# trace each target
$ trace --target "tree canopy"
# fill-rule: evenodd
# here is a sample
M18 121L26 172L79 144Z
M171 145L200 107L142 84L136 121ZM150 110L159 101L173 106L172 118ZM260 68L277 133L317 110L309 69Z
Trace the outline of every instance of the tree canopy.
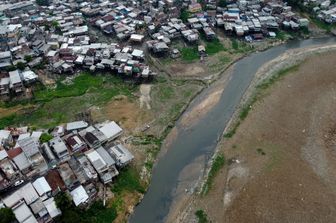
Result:
M36 3L41 6L48 6L49 4L49 0L36 0Z
M185 8L182 8L180 12L180 18L183 22L187 22L188 18L189 18L190 14Z
M219 0L218 5L220 7L226 7L227 5L227 1L225 0Z
M43 143L47 142L53 138L50 134L46 133L42 133L42 135L40 137L40 141Z
M1 208L0 211L0 223L11 223L15 221L16 219L14 214L12 210L13 209L7 208Z

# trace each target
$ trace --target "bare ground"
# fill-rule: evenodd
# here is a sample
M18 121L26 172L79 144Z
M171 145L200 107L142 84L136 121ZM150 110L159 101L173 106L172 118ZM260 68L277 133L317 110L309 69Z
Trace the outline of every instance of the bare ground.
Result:
M234 137L221 143L221 150L228 160L239 160L239 163L229 161L227 167L223 169L215 180L213 188L207 196L196 200L195 209L203 209L213 222L334 222L336 218L336 159L335 155L336 135L336 117L334 113L336 106L336 75L335 66L336 53L329 52L309 58L300 66L298 70L279 81L267 92L265 97L255 105L246 120L242 123Z
M105 106L101 108L95 108L90 110L93 115L95 120L102 121L107 119L115 121L122 125L123 128L129 133L133 133L139 128L147 122L151 121L151 112L144 108L140 108L140 107L136 101L133 101L123 96L121 96L109 102Z

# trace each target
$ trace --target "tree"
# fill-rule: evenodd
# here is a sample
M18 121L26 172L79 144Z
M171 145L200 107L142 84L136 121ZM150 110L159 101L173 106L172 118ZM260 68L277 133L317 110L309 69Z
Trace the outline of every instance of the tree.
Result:
M225 0L219 0L218 5L218 6L223 8L227 6L227 1Z
M59 28L59 23L58 22L54 20L55 21L52 21L51 25L55 28Z
M17 69L14 65L11 65L7 67L4 69L8 72L13 71Z
M187 22L188 19L190 15L188 11L184 8L182 8L180 12L180 18L183 22Z
M29 63L31 60L32 62L32 56L30 55L25 55L24 58L25 61Z
M56 222L63 223L83 223L82 216L76 211L72 209L69 209L62 211L62 215L58 218Z
M42 133L42 135L40 137L40 141L43 143L50 141L53 137L51 135L47 133Z
M68 209L72 208L72 204L71 200L68 195L64 192L62 192L58 193L55 197L55 200L57 207L61 209L63 211L67 210Z
M303 6L304 0L286 0L287 3L294 8L302 10L304 9L304 4Z
M48 6L49 4L49 0L36 0L36 3L41 6Z
M46 23L47 24L42 25L44 26L46 31L49 31L50 29L50 25Z
M26 66L23 62L18 62L16 66L16 68L20 70L24 70Z
M11 223L15 221L16 219L14 214L12 210L13 209L7 208L1 208L0 211L0 223Z

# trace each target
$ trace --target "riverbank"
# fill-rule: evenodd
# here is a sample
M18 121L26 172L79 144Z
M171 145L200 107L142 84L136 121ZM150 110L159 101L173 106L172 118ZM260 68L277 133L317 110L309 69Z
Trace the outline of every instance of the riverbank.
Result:
M263 81L268 78L273 74L280 71L280 70L292 67L297 64L301 63L309 57L317 53L324 53L336 50L335 49L335 44L330 46L316 47L310 47L309 49L301 50L293 50L284 54L272 61L264 65L257 73L249 88L246 92L242 100L242 105L246 105L250 99L253 94L255 87ZM214 205L207 203L208 197L203 198L198 196L194 194L187 199L186 198L180 203L188 204L183 212L176 213L172 213L171 216L178 216L178 218L171 218L170 222L183 222L187 219L195 218L194 213L198 208L204 208L205 212L210 212L210 218L214 213L214 212L205 207ZM226 188L225 184L222 183L226 181L222 178L219 183L217 178L215 188L216 192L211 192L212 196L210 199L216 199L215 197L222 202L232 196L231 191L225 195L223 195L223 187ZM248 171L243 168L238 168L234 168L230 173L236 172L234 175L238 173L239 176L244 176ZM236 122L239 117L240 110L236 110L232 123L227 126L234 127ZM223 152L223 144L229 140L225 139L218 144L217 151ZM244 163L248 161L241 161L242 159L234 156L232 157L226 157L230 160L234 159L233 160L237 159ZM234 150L239 146L231 142L231 150ZM218 208L214 208L221 213L225 209L219 210ZM225 172L227 177L227 170L223 170L222 172ZM207 205L199 205L204 202ZM218 196L218 193L222 194L222 196ZM226 146L226 150L230 147ZM239 130L244 127L241 127L237 130ZM243 137L241 135L236 137ZM235 138L236 134L232 137ZM223 205L219 206L223 208ZM254 108L254 104L252 108ZM228 167L224 168L227 169Z

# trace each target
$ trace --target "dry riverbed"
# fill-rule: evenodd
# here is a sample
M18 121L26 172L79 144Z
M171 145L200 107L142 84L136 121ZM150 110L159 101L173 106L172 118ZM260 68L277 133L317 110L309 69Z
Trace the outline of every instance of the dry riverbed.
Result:
M224 154L227 160L226 165L219 173L215 179L212 188L206 196L193 195L188 202L187 210L181 213L178 218L170 222L189 222L195 218L194 212L199 209L204 210L210 220L214 222L333 222L336 217L336 191L334 186L336 182L336 159L335 155L336 129L334 112L336 108L336 74L335 70L336 66L333 62L336 58L335 45L322 48L311 48L307 50L292 51L277 58L276 63L282 65L278 68L290 67L296 63L301 62L300 66L292 67L285 76L264 91L262 98L255 103L247 117L241 124L232 138L223 139L218 146L219 152ZM263 67L257 75L257 79L262 80L265 74L274 72L278 70L273 61ZM257 80L251 86L256 87Z

